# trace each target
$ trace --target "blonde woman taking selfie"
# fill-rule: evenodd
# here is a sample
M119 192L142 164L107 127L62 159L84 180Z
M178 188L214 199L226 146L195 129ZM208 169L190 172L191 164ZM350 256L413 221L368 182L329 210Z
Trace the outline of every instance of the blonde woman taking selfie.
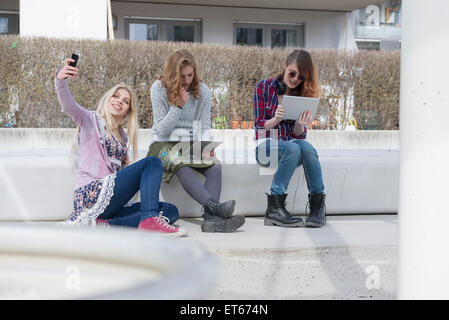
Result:
M172 225L178 217L178 209L172 204L159 202L159 193L162 174L162 165L160 160L155 157L146 158L131 164L128 155L128 150L132 148L133 160L137 158L137 141L136 137L137 123L137 102L132 89L124 84L118 84L106 92L100 100L96 112L85 109L74 101L69 89L68 81L78 76L79 69L69 65L74 59L66 59L64 67L57 72L54 80L57 96L63 112L71 116L78 126L78 132L76 146L78 157L78 166L74 196L74 209L71 215L65 222L66 224L77 225L95 224L105 226L114 225L132 227L171 236L179 236L185 234L186 230ZM140 190L141 202L127 206L127 202ZM127 131L123 130L126 125Z

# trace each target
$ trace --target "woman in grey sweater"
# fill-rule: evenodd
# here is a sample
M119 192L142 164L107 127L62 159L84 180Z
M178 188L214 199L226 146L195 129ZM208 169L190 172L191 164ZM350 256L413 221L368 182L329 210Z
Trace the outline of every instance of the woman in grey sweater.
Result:
M192 54L187 50L183 49L176 51L170 55L166 62L164 75L151 86L151 97L153 113L152 141L148 155L161 158L164 168L163 181L169 183L172 175L176 174L185 191L195 200L203 206L203 221L201 225L202 232L231 232L236 230L244 224L245 218L241 215L233 215L235 204L235 200L219 203L222 183L222 167L212 153L208 155L202 155L200 162L186 161L178 158L178 151L169 153L182 140L209 140L209 133L211 126L211 95L208 86L201 82L196 62ZM201 183L192 170L198 171L205 176L205 184Z

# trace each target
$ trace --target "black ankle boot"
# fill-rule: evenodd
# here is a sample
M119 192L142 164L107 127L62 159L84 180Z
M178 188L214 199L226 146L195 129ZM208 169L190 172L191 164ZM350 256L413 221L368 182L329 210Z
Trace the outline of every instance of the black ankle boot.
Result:
M308 227L321 227L326 224L325 198L327 196L324 194L309 194L309 200L308 204L310 212L307 216L305 225ZM307 206L306 209L307 212Z
M300 227L304 226L303 220L299 217L294 217L286 210L285 205L285 200L288 194L276 195L271 195L267 194L267 209L265 214L264 225L267 226L275 226L273 225L284 227Z
M213 214L207 207L203 207L203 221L201 224L201 228L202 232L224 232L226 233L235 231L242 226L245 222L245 217L241 215L237 215L226 218L219 216Z
M236 204L235 200L231 200L223 203L218 202L212 198L210 198L206 203L204 207L208 209L210 213L224 218L228 218L231 217L234 211L235 205Z

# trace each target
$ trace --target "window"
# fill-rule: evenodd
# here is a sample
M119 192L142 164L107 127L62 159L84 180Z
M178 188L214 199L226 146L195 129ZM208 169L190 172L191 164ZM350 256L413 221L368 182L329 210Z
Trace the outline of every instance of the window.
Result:
M271 47L297 47L297 32L298 31L294 30L293 30L271 29Z
M129 39L132 40L158 40L157 35L158 37L158 25L156 24L148 24L130 23L129 26Z
M279 24L268 24L246 23L234 22L234 44L241 45L248 45L264 47L279 47L283 48L296 47L304 47L304 24L291 24L287 25Z
M167 41L171 41L197 42L195 40L195 25L191 23L184 23L178 22L176 23L167 23Z
M263 46L263 28L251 27L237 27L236 30L236 44L239 45L248 45Z
M201 21L195 20L182 20L143 18L129 17L125 17L125 37L129 40L150 40L173 41L196 42L201 42L201 37L200 31L201 29Z
M19 34L19 15L17 14L4 13L0 12L0 35L17 34Z
M2 17L0 17L0 34L7 34L8 32L8 18Z

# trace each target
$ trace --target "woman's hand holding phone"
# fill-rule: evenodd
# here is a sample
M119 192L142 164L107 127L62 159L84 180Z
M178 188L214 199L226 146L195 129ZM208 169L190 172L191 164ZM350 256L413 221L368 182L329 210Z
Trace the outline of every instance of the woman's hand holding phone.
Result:
M65 59L65 65L58 73L56 77L59 80L63 80L69 78L69 79L76 78L78 73L78 68L70 66L70 62L71 63L76 61L68 57L68 59Z

